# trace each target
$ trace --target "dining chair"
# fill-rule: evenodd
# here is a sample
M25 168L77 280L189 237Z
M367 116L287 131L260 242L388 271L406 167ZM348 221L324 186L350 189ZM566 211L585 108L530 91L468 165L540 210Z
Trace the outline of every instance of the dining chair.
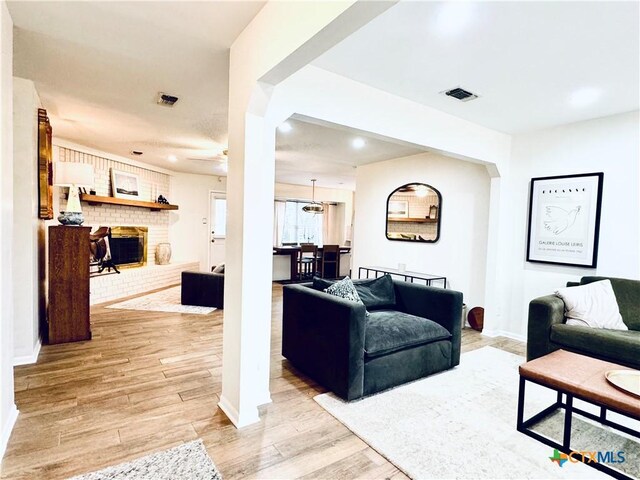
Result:
M323 245L320 261L320 274L322 278L335 278L339 277L340 267L340 249L339 245Z
M312 276L316 273L316 268L318 260L318 247L312 243L300 243L300 250L298 254L298 269L300 278L308 278Z

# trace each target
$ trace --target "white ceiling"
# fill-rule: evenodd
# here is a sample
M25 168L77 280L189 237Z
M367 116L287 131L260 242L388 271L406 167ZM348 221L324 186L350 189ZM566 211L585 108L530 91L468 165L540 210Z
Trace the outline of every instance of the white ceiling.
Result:
M532 130L639 109L640 36L639 35L639 2L425 2L401 1L313 62L317 66L493 129L509 133ZM481 95L478 99L464 103L438 93L459 86Z
M355 168L360 165L417 154L426 151L423 148L374 135L369 133L296 115L286 122L291 126L291 130L285 133L278 131L276 138L276 181L282 183L309 185L311 178L318 179L317 186L331 188L355 190ZM357 138L362 139L365 143L360 149L354 148L352 141Z
M229 46L266 2L30 2L10 1L8 5L15 25L14 68L15 75L33 80L51 120L55 135L93 148L128 157L132 149L145 152L138 160L176 170L197 173L224 173L221 162L186 160L190 157L209 158L220 153L227 143L228 77ZM176 95L181 98L172 109L154 103L159 91ZM166 159L172 153L180 160L173 165Z

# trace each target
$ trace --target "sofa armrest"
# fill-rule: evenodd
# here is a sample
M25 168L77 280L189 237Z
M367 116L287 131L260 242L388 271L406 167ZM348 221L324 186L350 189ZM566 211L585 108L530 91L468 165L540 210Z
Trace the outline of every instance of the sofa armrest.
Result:
M550 353L559 348L552 345L550 339L550 331L552 325L564 322L565 306L563 300L554 295L549 295L532 300L529 305L527 347L527 361L532 360Z
M361 397L363 393L364 355L364 342L366 319L366 311L364 305L327 294L302 285L288 285L283 288L282 354L303 372L344 399L349 400Z
M447 329L452 334L452 367L459 364L461 339L461 321L463 298L463 294L457 291L394 280L394 285L396 297L396 308L403 312L432 320Z

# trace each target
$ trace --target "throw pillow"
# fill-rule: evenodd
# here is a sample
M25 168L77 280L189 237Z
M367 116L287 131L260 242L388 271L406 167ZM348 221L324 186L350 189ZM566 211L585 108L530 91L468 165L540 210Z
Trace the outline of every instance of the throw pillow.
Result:
M225 265L226 264L222 263L218 265L213 269L212 273L217 273L224 274L225 269Z
M347 276L342 280L338 281L329 286L330 287L324 289L324 293L325 292L334 296L352 301L363 304L353 283L351 279ZM367 314L368 317L368 311Z
M617 301L610 280L604 280L584 285L559 289L554 293L565 302L565 313L568 325L586 326L593 328L602 328L618 330L628 330L621 317Z
M384 275L374 279L357 280L353 282L361 300L368 309L375 309L390 308L394 307L396 303L395 292L393 281L390 275Z

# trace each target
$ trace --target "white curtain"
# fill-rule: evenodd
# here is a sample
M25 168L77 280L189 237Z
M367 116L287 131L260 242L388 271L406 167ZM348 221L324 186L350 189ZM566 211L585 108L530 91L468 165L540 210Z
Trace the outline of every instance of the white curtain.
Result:
M274 203L274 221L273 244L275 246L281 246L284 229L285 215L285 208L286 202L277 200Z
M323 203L324 208L323 221L323 244L336 244L341 245L344 241L344 204L335 204Z

